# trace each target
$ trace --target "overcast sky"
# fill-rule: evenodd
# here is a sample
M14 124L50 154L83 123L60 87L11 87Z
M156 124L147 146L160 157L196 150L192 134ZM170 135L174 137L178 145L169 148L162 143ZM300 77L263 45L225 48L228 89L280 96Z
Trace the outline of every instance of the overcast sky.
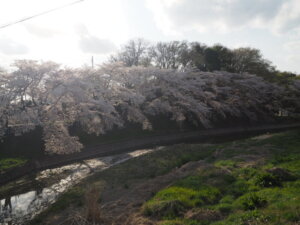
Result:
M257 48L261 49L264 57L270 60L280 69L300 73L300 0L294 0L85 0L80 3L59 10L0 30L0 66L8 66L16 59L25 59L50 60L70 66L80 66L84 64L89 64L92 54L97 64L106 60L108 55L116 51L129 39L140 37L150 41L163 41L178 40L197 41L211 45L219 43L232 48L244 46ZM47 10L73 2L72 0L0 0L0 26Z

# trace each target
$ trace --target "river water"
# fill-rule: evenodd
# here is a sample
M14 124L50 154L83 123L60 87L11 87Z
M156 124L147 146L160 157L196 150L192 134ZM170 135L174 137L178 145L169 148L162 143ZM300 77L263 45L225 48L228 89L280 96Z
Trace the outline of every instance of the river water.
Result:
M57 168L44 170L36 174L25 177L1 187L0 190L0 225L20 225L25 223L41 212L46 209L55 202L59 195L63 193L75 184L79 182L84 178L94 173L95 172L103 170L132 158L147 154L155 149L145 149L143 150L139 150L129 153L105 157L97 158L89 160L85 160L79 163L75 163Z

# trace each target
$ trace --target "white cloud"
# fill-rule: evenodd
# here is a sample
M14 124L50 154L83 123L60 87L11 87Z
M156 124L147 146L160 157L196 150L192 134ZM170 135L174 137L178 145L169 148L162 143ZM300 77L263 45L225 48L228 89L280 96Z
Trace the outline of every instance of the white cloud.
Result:
M82 24L81 24L76 27L77 34L80 36L79 44L80 50L85 53L104 54L112 53L117 48L115 44L111 41L108 39L104 38L100 38L91 34L90 33L86 26Z
M284 58L284 63L287 65L285 70L290 71L300 74L299 69L300 55L298 54L294 54L293 53L286 55Z
M266 28L275 32L287 32L300 27L300 4L299 0L254 0L250 1L240 0L175 0L147 0L148 6L153 13L158 27L170 33L175 32L183 32L191 30L201 32L212 31L212 30L221 32L248 27L257 28Z
M297 51L300 52L300 41L291 41L293 42L288 42L284 44L284 49L291 52Z
M6 54L9 55L20 55L28 53L29 50L28 49L25 45L17 42L9 38L0 38L0 53Z
M128 27L122 6L122 0L98 1L100 0L88 0L44 15L0 30L0 39L7 44L0 44L2 54L1 58L8 58L2 62L21 58L51 60L70 65L75 65L79 66L90 61L91 53L96 54L107 54L113 50L117 44L119 45L128 39ZM24 1L20 0L10 0L2 4L0 10L0 25L14 21L46 11L75 1L76 0L28 0ZM78 26L84 26L87 31L78 32ZM8 45L8 40L11 40ZM6 39L2 40L4 36Z
M86 53L105 54L110 53L115 50L116 50L116 46L110 40L106 39L100 39L94 36L85 36L80 39L79 44L81 50Z
M280 33L284 33L292 31L296 31L300 29L300 1L298 0L287 0L289 1L285 1L280 10L274 19L273 24L273 28L276 32Z
M194 0L145 0L149 9L152 13L158 28L164 33L177 39L190 39L210 44L217 43L222 43L230 47L250 46L261 50L263 55L267 55L269 60L275 62L279 69L300 71L298 58L299 52L295 47L295 42L293 47L286 47L293 42L300 40L300 0Z
M300 71L299 63L295 62L295 56L300 51L295 46L300 37L300 0L177 0L112 0L108 1L92 0L86 0L80 3L4 29L0 29L0 57L1 65L8 64L14 59L36 59L51 60L73 66L79 66L85 63L90 63L91 54L95 56L95 63L105 60L110 52L133 36L138 37L151 38L158 41L179 40L197 40L208 44L221 43L232 47L248 45L259 48L282 69L296 68ZM74 1L72 0L9 0L2 2L0 10L0 25L42 12ZM292 60L287 60L289 55ZM132 22L135 18L137 22Z
M58 29L50 27L40 26L42 25L37 25L33 23L26 23L24 25L28 32L32 35L34 35L41 38L51 38L57 35L59 35L63 33L63 32Z
M173 22L172 20L166 12L166 8L170 7L172 4L176 4L177 2L178 1L171 0L167 1L163 0L146 0L146 4L149 9L153 12L155 23L156 21L157 26L164 34L174 36L180 35L181 34L175 30L177 29L173 29Z

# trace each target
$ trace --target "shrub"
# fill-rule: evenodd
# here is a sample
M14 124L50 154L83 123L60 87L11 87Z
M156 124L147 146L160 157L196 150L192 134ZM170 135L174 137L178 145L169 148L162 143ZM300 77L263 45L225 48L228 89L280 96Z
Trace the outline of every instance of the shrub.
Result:
M237 181L230 185L228 189L228 193L236 197L237 197L247 192L249 188L249 184L245 181L241 179L238 179Z
M175 218L181 215L184 210L185 212L186 206L182 201L178 200L165 200L163 201L156 201L148 202L148 203L144 205L142 210L144 215L148 216L152 216L166 218Z
M267 223L270 219L270 217L265 215L260 212L256 210L248 212L247 212L241 215L236 216L235 219L235 224L239 224L243 225L245 224L249 225L254 224L263 224ZM234 216L233 217L234 219Z
M232 204L226 203L221 203L213 207L214 209L220 211L221 213L225 213L226 214L231 212L233 208Z
M268 172L277 178L278 180L283 181L292 181L296 180L296 177L292 174L291 174L289 170L281 168L276 167L274 168L268 169L267 172ZM290 162L292 163L290 163L288 164L292 165L296 162ZM299 162L300 164L300 161Z
M245 210L254 210L258 208L261 208L267 205L267 200L262 197L259 196L255 193L249 193L240 197L237 201L239 206L243 208Z
M198 189L202 186L204 181L203 177L199 176L189 176L176 182L175 185L176 186L188 188L194 189Z
M143 209L143 213L148 216L155 216L162 217L173 218L179 215L187 209L198 205L202 205L203 201L197 195L197 191L188 188L178 187L169 187L159 192L149 201L144 204Z
M239 170L240 174L243 179L248 180L255 176L257 173L257 169L249 167L245 168L242 168Z
M233 203L234 199L233 196L229 195L227 195L223 197L220 201L220 203L231 203L229 204Z
M144 204L143 209L143 213L148 216L156 216L166 218L174 218L180 215L185 211L193 207L197 207L201 206L206 203L211 203L215 202L220 194L219 189L209 186L201 186L198 190L190 189L192 188L178 187L170 187L163 190L159 192L149 201Z
M256 176L254 181L255 185L262 187L271 187L282 186L281 179L278 177L272 174L268 173L261 173Z

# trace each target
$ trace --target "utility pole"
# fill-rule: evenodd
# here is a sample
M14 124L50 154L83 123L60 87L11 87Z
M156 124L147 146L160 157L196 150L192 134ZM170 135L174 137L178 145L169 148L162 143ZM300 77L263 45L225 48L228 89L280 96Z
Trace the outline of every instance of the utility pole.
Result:
M92 55L91 62L92 70L94 67L94 57Z

